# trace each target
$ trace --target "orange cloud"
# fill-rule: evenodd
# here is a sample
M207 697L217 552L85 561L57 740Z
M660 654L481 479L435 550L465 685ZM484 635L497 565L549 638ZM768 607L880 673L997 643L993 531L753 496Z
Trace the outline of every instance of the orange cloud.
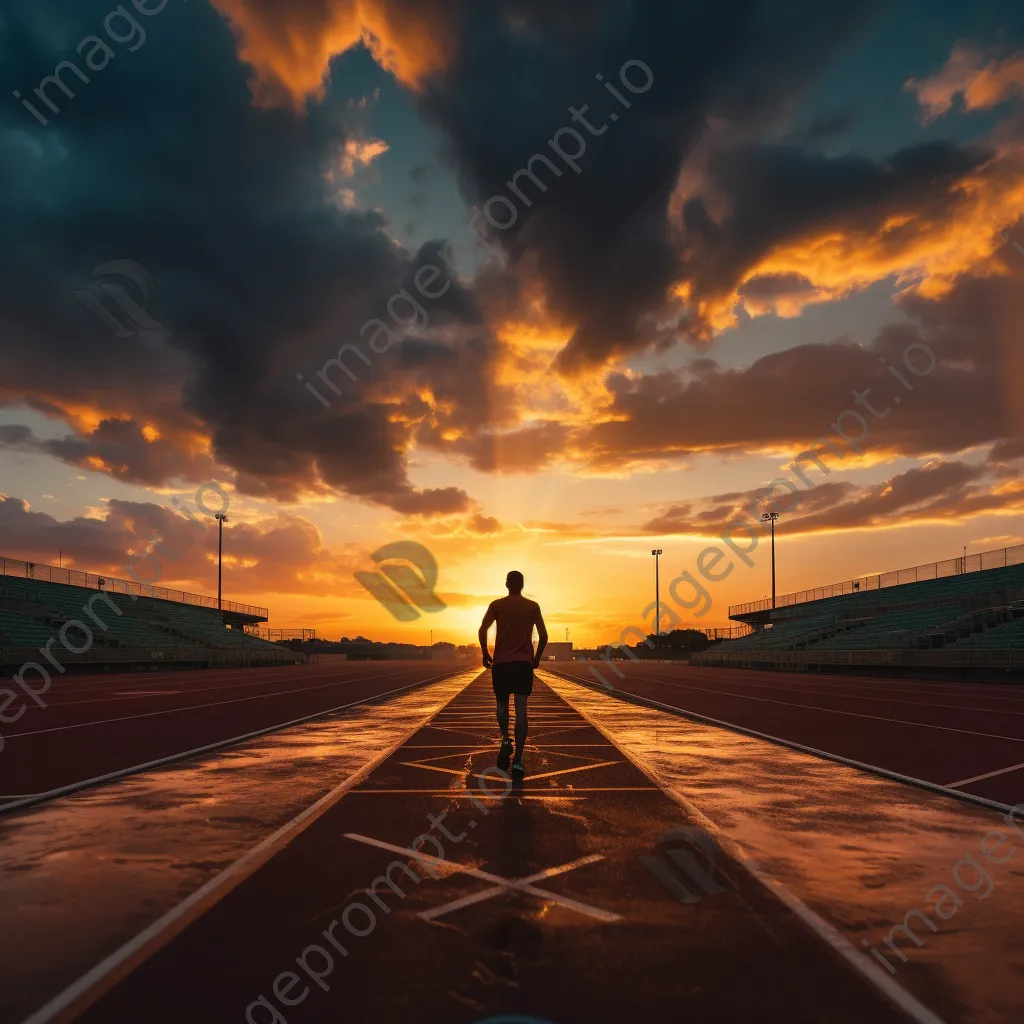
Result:
M346 140L340 167L342 174L346 177L352 177L356 172L358 166L367 166L379 156L388 151L389 147L385 141L378 139L370 139L364 140L351 138Z
M433 4L395 4L382 0L322 0L318 3L271 3L266 0L211 0L216 8L230 21L237 35L240 57L253 66L257 74L256 101L265 107L291 104L299 108L308 97L322 97L330 58L360 45L366 45L379 65L405 84L415 89L424 75L446 64L445 26Z
M837 227L774 249L749 269L731 294L699 302L698 313L717 332L735 325L739 309L753 318L771 311L782 317L797 317L807 305L840 299L891 276L901 289L934 299L946 294L958 276L982 269L990 274L1003 272L992 256L1005 245L1001 232L1024 212L1024 143L1003 142L990 162L950 185L950 202L939 216L927 208L894 212L878 229L863 231ZM767 281L800 282L798 286L759 291L757 285ZM675 294L685 295L681 284Z
M964 109L968 111L987 109L1024 90L1024 51L1002 59L986 59L982 53L965 46L958 46L953 49L945 66L933 76L923 79L910 79L905 87L914 93L924 109L924 119L926 123L949 112L957 96L962 96Z

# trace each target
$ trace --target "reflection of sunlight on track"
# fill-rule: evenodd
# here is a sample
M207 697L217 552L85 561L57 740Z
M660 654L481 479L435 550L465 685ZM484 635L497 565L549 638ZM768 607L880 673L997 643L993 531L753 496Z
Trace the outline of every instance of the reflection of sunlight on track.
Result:
M139 775L56 801L41 809L0 822L4 833L0 856L6 898L0 905L0 936L18 936L17 943L4 942L0 948L0 990L33 985L53 991L52 964L94 963L112 949L125 960L135 953L129 940L164 911L163 927L175 927L206 900L228 874L235 885L339 799L378 762L480 674L476 667L378 705L360 707L342 717L289 729L209 757ZM63 922L55 932L52 916L39 910L51 906ZM47 957L34 956L32 951L46 948ZM31 863L33 871L18 870Z
M100 775L88 777L47 791L0 798L0 814L19 808L41 803L98 785L115 781L144 771L148 771L223 749L286 729L342 713L354 708L371 704L420 687L430 682L430 678L403 684L398 687L296 718L279 722L238 735L223 738L201 746L182 750L162 757L131 765ZM110 720L82 723L60 727L66 729L104 725L111 721L125 721L157 715L188 712L214 705L190 705L181 708ZM23 737L62 730L58 729L45 729L15 734ZM290 696L299 691L292 690L263 696ZM397 672L379 674L378 678L385 678L389 675L404 674ZM332 689L337 683L324 684ZM225 701L217 704L234 703L238 701ZM431 678L438 678L444 673L439 673ZM247 700L258 698L241 698Z
M779 886L808 908L868 966L874 965L862 948L862 939L874 944L913 907L929 906L924 897L932 885L947 882L952 868L990 829L1006 829L999 814L729 730L631 704L544 672L542 679L588 718L689 811L727 849L781 896ZM1024 898L1024 872L1004 869L998 880L999 899L971 902L971 914L963 913L918 948L908 942L910 960L893 983L925 1001L942 985L953 987L958 1000L978 1013L970 1019L1012 1019L1019 1004L1018 980L1024 968L1024 944L1014 910ZM993 947L1002 950L998 963L990 954Z

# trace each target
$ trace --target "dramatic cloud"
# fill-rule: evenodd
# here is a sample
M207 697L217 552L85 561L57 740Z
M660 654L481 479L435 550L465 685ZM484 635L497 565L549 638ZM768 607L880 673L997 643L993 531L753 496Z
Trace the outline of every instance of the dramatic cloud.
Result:
M933 76L923 79L910 79L905 87L914 93L923 108L926 120L931 121L949 112L956 98L961 96L965 112L986 109L1024 92L1024 51L1000 59L963 45L954 47L945 66Z
M407 393L394 350L370 349L359 328L371 317L388 317L387 303L423 261L395 244L381 214L345 212L333 196L329 173L349 156L365 162L375 150L348 137L326 107L304 118L290 111L255 109L229 27L209 7L180 5L152 21L143 59L116 60L99 80L64 102L47 128L14 102L0 112L0 215L5 243L0 254L0 404L25 403L72 426L73 437L37 443L25 435L12 442L137 483L208 478L213 463L244 492L285 500L330 489L411 513L467 510L470 499L455 487L419 492L407 479L406 461L416 423L395 417L395 399ZM24 92L67 55L61 41L73 37L75 24L100 24L107 7L93 0L76 6L74 26L66 14L43 19L29 13L6 16L2 65ZM164 332L117 332L95 318L73 292L90 292L125 322L130 308L101 292L88 271L113 259L131 259L153 278L150 310ZM302 369L309 379L348 342L360 343L371 368L351 356L362 379L327 411L295 378ZM439 325L465 319L480 346L488 344L471 297L454 284L431 311ZM143 299L132 282L108 276L101 283L121 286L136 304ZM456 358L472 336L446 346ZM187 73L182 73L181 53L190 53Z
M315 0L212 0L214 6L228 18L238 34L240 55L255 68L254 91L261 104L302 103L307 97L322 96L330 57L364 44L380 65L406 84L413 85L426 73L442 65L447 59L450 16L461 4L455 0Z
M805 148L856 123L847 110L794 134L794 110L880 4L684 4L519 0L484 5L448 0L217 0L215 6L175 4L149 22L144 54L121 53L87 85L66 70L74 95L51 83L48 127L13 101L0 111L0 405L25 405L67 425L67 435L45 440L20 425L0 429L0 447L48 456L140 485L222 479L242 493L282 502L347 495L414 517L455 517L463 531L492 529L477 501L458 486L416 487L408 469L416 452L430 451L485 473L555 470L612 473L676 466L697 452L798 451L853 405L851 390L869 388L881 409L900 388L879 360L900 367L908 344L930 344L939 365L873 426L870 459L947 454L1021 435L1020 270L999 236L1024 207L1024 152L1004 131L976 144L937 140L876 155L828 155ZM438 239L414 252L395 242L396 228L381 211L358 211L348 176L370 166L402 136L351 126L378 98L384 68L402 88L386 87L436 129L441 147L407 164L417 187L440 156L456 173L463 200L482 205L494 194L514 198L515 221L502 230L476 215L472 259L439 275L437 298L416 298L421 265L441 262ZM724 369L707 357L665 370L653 349L710 341L739 316L792 315L889 277L902 294L892 325L865 346L833 334ZM4 18L0 64L24 94L73 53L64 41L101 22L110 5L83 0L72 14L30 6ZM929 111L963 93L972 110L1016 94L1017 63L956 52L945 70L913 86ZM131 311L91 268L131 258L153 277L151 312L162 330L126 332L94 318L77 290L125 320ZM550 143L554 138L582 149L568 162Z
M160 485L173 480L186 481L205 480L215 475L216 465L206 450L189 451L187 436L172 440L161 436L154 428L140 427L134 420L104 419L92 430L76 436L44 440L37 439L30 428L14 425L0 428L0 448L47 454L80 468L103 472L122 481L149 486Z
M183 503L193 515L189 517L159 504L108 499L97 512L64 521L32 509L21 499L0 495L0 529L6 552L16 551L22 559L56 565L59 550L63 555L63 566L130 580L129 557L147 551L153 556L137 562L136 573L156 585L207 593L216 587L217 529L213 519L198 512L190 500ZM359 594L351 575L363 555L356 547L331 553L324 547L319 531L310 521L298 516L282 514L253 521L233 521L225 532L224 579L227 592L255 594L314 593L340 595ZM205 496L213 509L220 504L211 491Z
M770 311L794 317L810 302L830 301L891 276L929 296L943 293L958 275L985 266L1002 243L999 231L1015 221L1024 203L1024 148L1006 142L997 149L937 142L913 146L880 161L853 155L832 158L791 147L761 145L719 150L709 157L701 190L683 203L684 243L688 252L678 289L691 314L690 332L701 338L732 324L739 309L754 317Z
M960 461L933 461L874 484L859 487L847 482L823 482L806 491L798 489L798 497L786 489L772 500L765 500L764 489L710 497L698 506L692 504L669 506L642 527L645 532L656 535L682 534L713 538L728 532L730 522L753 523L749 509L783 509L787 536L856 529L942 523L990 513L1018 514L1024 511L1024 484L1017 480L999 487L986 464L970 464Z

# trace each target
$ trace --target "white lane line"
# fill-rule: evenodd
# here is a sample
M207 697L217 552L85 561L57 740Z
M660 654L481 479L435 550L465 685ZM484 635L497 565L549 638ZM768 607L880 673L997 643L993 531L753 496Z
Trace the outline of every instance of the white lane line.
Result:
M407 738L425 725L436 712L431 711L418 721L406 734L313 804L300 813L141 932L116 950L26 1019L22 1024L47 1024L72 1006L78 1014L83 1011L132 969L142 963L254 873L332 807L349 790L367 777L399 748ZM465 687L474 680L467 679Z
M114 696L89 698L82 700L69 700L50 703L50 707L59 708L150 697L185 695L191 695L207 692L265 685L272 685L282 681L277 679L253 679L245 682L237 682L198 688L189 688L174 690L143 690L137 691L125 690ZM288 681L323 677L324 673L309 673L290 677ZM182 686L180 681L176 684Z
M13 803L0 805L0 815L13 810L38 804L88 788L217 750L297 725L305 723L418 686L443 679L449 674L442 674L356 701L244 734L101 775L36 794L30 795Z
M811 705L801 704L746 694L730 693L686 684L685 688L713 694L717 696L775 704L829 714L840 715L909 726L1003 740L1016 743L1024 743L1024 737L1013 737L977 731L878 716ZM662 680L637 675L632 677L638 681L651 681L662 683ZM579 681L580 677L570 677ZM642 696L633 693L632 696Z
M121 689L130 692L133 685L144 688L160 685L187 686L189 682L208 682L215 679L230 680L243 679L242 683L215 684L186 690L182 692L203 692L207 690L228 689L250 684L246 677L260 676L254 685L268 685L278 682L310 678L322 678L334 675L344 678L345 667L359 672L360 662L342 662L323 665L311 664L298 666L294 664L226 669L167 670L156 673L113 673L100 676L65 676L61 678L62 690L50 692L75 696L81 694L111 691ZM298 668L320 670L303 672L299 675L288 674ZM66 706L62 703L53 702L50 707ZM275 678L266 677L267 672L275 672ZM418 663L404 663L408 667L417 667ZM68 701L67 704L84 703L89 701ZM108 698L92 698L98 702Z
M944 1020L895 982L892 977L860 951L836 929L805 904L783 884L768 875L731 836L726 834L678 789L672 786L663 786L650 768L616 743L613 735L596 722L592 722L568 697L560 694L566 702L618 747L621 753L647 777L680 804L703 830L714 836L719 846L792 911L804 924L837 953L857 972L918 1024L947 1024Z
M1019 764L955 782L947 783L948 788L956 788L1011 772L1019 769L1024 768L1024 763Z
M1011 715L1024 717L1024 711L1012 711L996 708L980 708L961 705L943 704L920 700L907 700L899 698L867 696L851 692L833 692L811 688L792 687L775 684L750 683L743 681L735 681L723 678L723 683L735 686L745 686L758 690L775 690L839 700L846 699L869 701L884 703L900 703L913 705L920 708L941 708L962 711L969 711L1002 716ZM660 677L647 677L648 680L689 689L703 689L679 679ZM745 696L734 692L723 690L719 692L726 696ZM639 676L630 676L637 679L644 678Z
M918 694L926 696L960 696L1015 703L1024 707L1024 689L1012 683L990 685L1000 688L1001 692L991 693L984 684L934 683L924 682L911 686L877 685L878 677L842 677L845 681L831 681L836 678L807 681L806 692L814 692L818 687L831 686L870 690L876 692ZM769 677L776 675L776 670L762 670L734 669L730 666L711 668L704 666L692 666L693 670L721 675L728 681L734 681L737 685L770 686L774 685ZM792 673L779 669L777 674L793 685L803 681L790 678ZM666 666L643 664L644 671L666 671ZM736 678L737 671L755 673L756 679ZM631 678L632 662L619 664L627 669L626 678ZM1019 696L1007 696L1008 692L1015 689L1021 691ZM709 681L705 675L695 677L700 681ZM668 679L678 679L681 677L669 675Z
M642 706L656 709L703 724L707 724L766 741L867 772L888 779L908 784L963 801L969 802L1005 813L1011 812L1014 808L1006 804L926 780L902 774L889 769L856 760L780 737L664 703L623 690L616 690L614 694L609 694L589 680L563 673L566 678L591 690Z
M280 678L290 678L285 670L317 667L313 665L298 665L290 663L284 665L232 668L169 669L159 672L128 672L62 676L63 692L77 694L110 691L120 687L129 688L133 685L147 687L169 683L180 685L201 675L207 679L230 679L241 678L245 674L261 673L280 670Z
M220 701L118 717L40 729L10 733L4 738L8 741L23 737L85 728L125 721L132 721L144 718L180 713L212 707L308 692L340 685L340 680L313 686ZM363 681L367 679L387 678L402 671L383 675L373 674L346 680L346 682Z

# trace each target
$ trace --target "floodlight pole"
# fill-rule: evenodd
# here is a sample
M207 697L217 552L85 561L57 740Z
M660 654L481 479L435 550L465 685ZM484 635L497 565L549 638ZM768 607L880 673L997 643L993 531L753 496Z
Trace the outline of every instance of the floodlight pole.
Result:
M776 582L775 559L775 521L779 518L779 513L773 512L768 512L761 515L762 521L770 521L771 525L771 593L772 609L776 609Z
M223 526L228 518L225 513L217 513L215 517L218 522L218 591L217 604L218 610L222 610L222 554Z
M660 645L659 641L660 629L660 598L659 575L659 556L663 553L663 549L652 549L652 554L655 558L656 606L655 633L655 649L657 654Z

